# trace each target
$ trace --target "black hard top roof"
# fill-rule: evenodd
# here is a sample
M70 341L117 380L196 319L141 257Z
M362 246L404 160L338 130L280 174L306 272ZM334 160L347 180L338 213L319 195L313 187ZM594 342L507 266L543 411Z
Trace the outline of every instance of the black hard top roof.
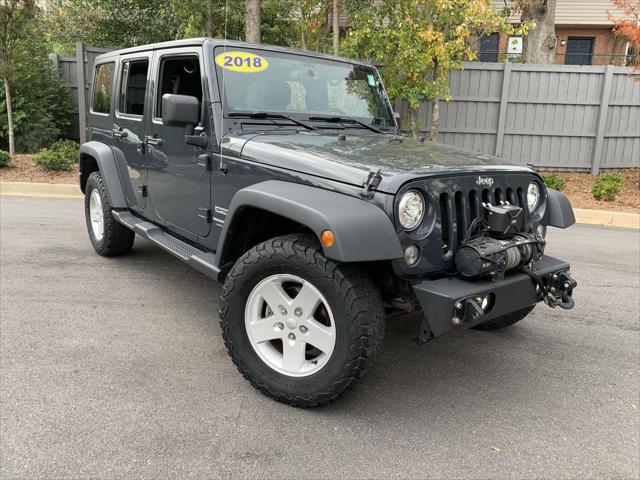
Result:
M214 45L212 46L240 47L265 50L286 53L302 54L306 56L321 58L359 64L363 65L372 66L372 64L367 62L330 55L313 51L262 44L255 44L246 42L202 37L198 38L185 39L137 46L108 52L98 56L96 62L116 56L133 53L172 48L195 46L201 46L207 43Z

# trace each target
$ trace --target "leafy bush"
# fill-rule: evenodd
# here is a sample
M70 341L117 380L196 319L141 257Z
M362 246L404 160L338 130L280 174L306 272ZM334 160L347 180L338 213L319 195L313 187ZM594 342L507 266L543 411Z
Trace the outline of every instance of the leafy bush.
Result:
M4 167L8 165L10 162L11 158L8 152L3 150L0 150L0 167Z
M566 186L566 182L564 178L557 174L552 173L547 175L542 175L542 178L546 187L557 190L563 190Z
M623 179L620 173L607 173L599 176L596 181L592 190L592 194L596 200L612 201L623 188Z
M33 156L33 163L45 170L59 170L68 171L76 164L79 154L79 150L78 146L75 142L68 140L56 141L50 148L43 148L37 154Z

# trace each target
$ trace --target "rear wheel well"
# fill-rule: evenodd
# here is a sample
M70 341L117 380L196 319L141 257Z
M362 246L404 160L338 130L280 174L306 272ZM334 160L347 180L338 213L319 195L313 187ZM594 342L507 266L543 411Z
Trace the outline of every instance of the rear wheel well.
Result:
M309 234L316 237L312 230L301 224L285 217L256 207L244 207L233 215L232 223L227 233L222 250L219 264L224 277L239 257L256 245L275 237L290 234Z
M84 193L86 188L86 184L89 177L91 173L95 171L99 171L99 167L97 162L95 158L85 153L81 153L79 161L79 168L80 176L79 178L81 191Z

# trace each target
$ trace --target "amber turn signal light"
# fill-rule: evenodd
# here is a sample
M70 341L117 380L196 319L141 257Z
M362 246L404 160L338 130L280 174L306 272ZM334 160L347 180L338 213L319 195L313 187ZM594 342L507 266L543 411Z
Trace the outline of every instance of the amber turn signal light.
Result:
M324 230L321 235L321 242L323 246L327 247L331 247L334 243L335 239L334 234L331 230Z

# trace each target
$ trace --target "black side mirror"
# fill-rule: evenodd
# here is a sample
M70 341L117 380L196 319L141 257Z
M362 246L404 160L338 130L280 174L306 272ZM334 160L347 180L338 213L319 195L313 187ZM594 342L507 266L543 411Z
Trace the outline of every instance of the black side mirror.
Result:
M185 143L205 148L208 143L208 137L205 135L193 135L194 127L200 122L200 110L198 98L192 96L173 94L164 94L162 97L162 120L164 125L182 127L186 127L185 138Z

